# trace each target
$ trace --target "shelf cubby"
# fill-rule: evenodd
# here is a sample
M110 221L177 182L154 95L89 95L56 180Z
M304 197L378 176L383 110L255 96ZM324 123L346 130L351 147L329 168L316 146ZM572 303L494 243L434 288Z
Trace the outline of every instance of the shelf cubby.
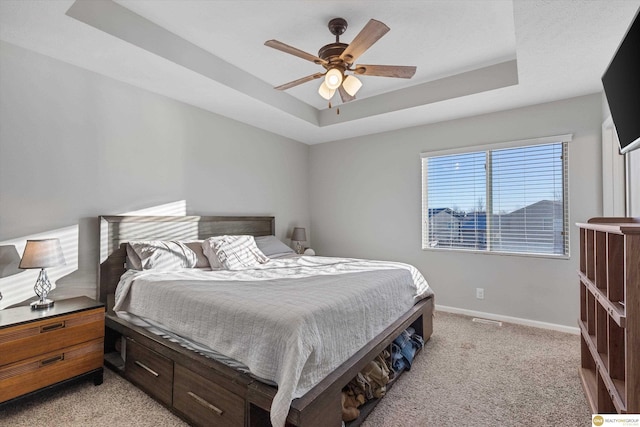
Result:
M605 355L609 355L609 344L607 328L610 328L609 321L610 320L606 310L601 304L597 304L595 309L596 313L596 346L598 353L604 353Z
M605 383L604 379L600 371L597 371L597 403L598 413L616 413L617 411L612 398Z
M585 254L586 264L586 273L587 277L591 282L595 282L595 232L592 230L586 230L586 250Z
M585 322L587 321L587 305L586 307L587 295L588 291L586 285L584 285L581 281L580 283L580 321L584 323Z
M612 379L625 380L625 342L624 329L619 326L613 321L610 320L608 326L608 351L611 356L608 361L608 370L609 374Z
M594 282L597 288L602 290L605 295L607 294L607 235L606 233L595 231L595 238L594 254L595 262L594 269L595 271Z
M625 239L623 235L613 234L609 234L608 239L608 255L607 259L608 273L608 288L607 297L612 303L620 305L620 303L625 301L624 288L625 281L624 278L625 265L624 246Z
M594 336L596 331L595 318L596 301L594 293L589 292L587 295L586 305L587 315L587 331L589 336Z

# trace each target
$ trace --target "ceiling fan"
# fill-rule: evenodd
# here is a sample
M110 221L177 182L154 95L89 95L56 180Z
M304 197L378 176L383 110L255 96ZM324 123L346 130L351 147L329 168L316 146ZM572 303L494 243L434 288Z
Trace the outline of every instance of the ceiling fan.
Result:
M353 100L362 83L355 75L378 76L410 79L416 72L416 66L373 65L355 64L353 63L370 47L391 29L383 23L372 18L357 35L350 44L341 43L339 37L347 30L347 21L342 18L335 18L329 21L328 26L331 33L336 36L336 41L322 47L316 56L276 40L267 40L265 45L315 63L324 67L326 71L313 74L276 87L279 90L285 90L322 77L325 79L318 89L320 95L329 101L338 90L344 103Z

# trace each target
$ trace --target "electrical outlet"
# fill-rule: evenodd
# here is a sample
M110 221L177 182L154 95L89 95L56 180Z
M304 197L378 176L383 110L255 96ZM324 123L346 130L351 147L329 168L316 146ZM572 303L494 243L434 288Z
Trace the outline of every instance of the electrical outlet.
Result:
M484 299L484 289L482 288L476 288L476 298L479 299Z

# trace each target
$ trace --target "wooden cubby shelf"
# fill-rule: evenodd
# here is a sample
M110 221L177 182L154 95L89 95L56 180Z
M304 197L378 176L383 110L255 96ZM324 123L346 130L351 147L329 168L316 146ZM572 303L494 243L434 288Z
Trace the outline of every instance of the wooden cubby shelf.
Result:
M625 327L626 322L626 318L624 306L620 301L612 301L607 297L606 292L601 289L596 287L581 271L578 274L584 286L598 302L614 320L620 327Z
M580 285L580 316L578 323L581 333L581 367L579 371L585 394L593 413L640 413L640 218L594 218L585 223L579 223L580 241L579 281Z

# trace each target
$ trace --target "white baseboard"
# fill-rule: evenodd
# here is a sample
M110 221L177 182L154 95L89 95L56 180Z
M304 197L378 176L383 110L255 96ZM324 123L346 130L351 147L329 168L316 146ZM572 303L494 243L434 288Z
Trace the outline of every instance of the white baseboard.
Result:
M482 312L471 310L439 305L437 303L435 307L436 311L440 311L487 319L522 325L552 330L579 335L581 330L577 327L573 327L562 325L508 316Z

